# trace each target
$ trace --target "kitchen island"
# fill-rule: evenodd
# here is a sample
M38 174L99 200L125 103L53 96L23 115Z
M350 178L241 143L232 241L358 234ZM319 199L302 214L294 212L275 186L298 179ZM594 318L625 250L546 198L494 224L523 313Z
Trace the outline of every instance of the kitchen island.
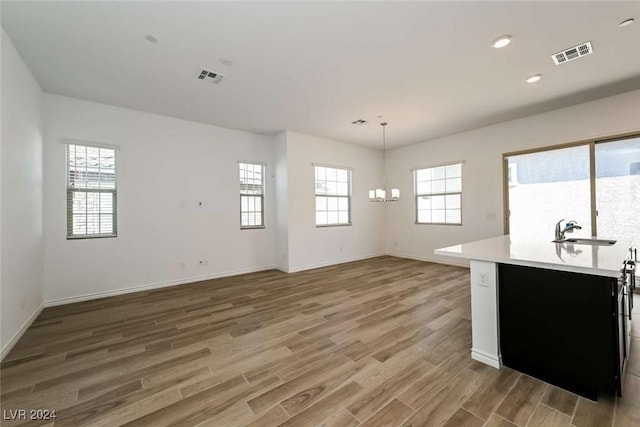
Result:
M629 334L628 307L623 283L619 280L623 263L628 254L629 242L621 239L612 245L598 245L563 243L554 243L549 239L518 238L510 234L479 241L437 249L434 254L470 260L471 303L472 307L472 358L497 368L505 365L592 399L596 399L599 393L621 393L621 375L628 350L626 343Z

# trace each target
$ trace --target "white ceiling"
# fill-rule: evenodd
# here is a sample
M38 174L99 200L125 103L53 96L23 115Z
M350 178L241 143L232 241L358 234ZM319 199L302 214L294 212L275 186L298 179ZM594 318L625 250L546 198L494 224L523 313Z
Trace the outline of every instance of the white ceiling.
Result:
M387 146L405 145L640 88L640 22L619 29L618 23L631 16L640 21L640 2L324 2L2 2L2 24L45 91L210 124L268 134L288 129L335 139L381 147L380 114L388 121ZM590 39L595 54L558 66L554 65L549 55ZM227 75L226 79L218 86L195 79L201 66ZM513 34L513 42L504 49L493 49L489 42L503 34ZM537 72L545 75L538 84L525 84L524 78ZM371 121L367 126L353 126L351 121L361 118ZM159 39L155 45L144 39L149 33ZM220 57L232 59L232 67L219 63Z

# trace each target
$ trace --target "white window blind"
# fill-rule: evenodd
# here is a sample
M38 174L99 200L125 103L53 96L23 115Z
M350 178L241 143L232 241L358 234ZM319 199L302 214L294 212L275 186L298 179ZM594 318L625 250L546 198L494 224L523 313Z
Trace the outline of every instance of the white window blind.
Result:
M245 163L240 162L239 165L240 187L240 199L241 229L254 228L264 228L264 196L265 168L263 164Z
M423 224L444 224L461 225L462 170L462 162L448 165L414 170L414 181L416 204L416 223Z
M321 166L315 166L315 183L316 205L316 226L324 226L347 225L351 224L350 206L351 196L351 171L347 169L334 168Z
M116 207L117 203L116 182L116 161L114 149L72 144L66 144L67 173L67 238L115 237L117 233L117 220Z

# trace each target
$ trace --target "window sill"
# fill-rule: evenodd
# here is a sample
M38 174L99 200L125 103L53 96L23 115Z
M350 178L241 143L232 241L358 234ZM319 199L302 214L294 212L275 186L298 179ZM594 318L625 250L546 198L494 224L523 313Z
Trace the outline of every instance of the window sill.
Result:
M80 240L93 239L112 238L116 238L118 234L115 234L111 235L83 235L67 236L66 239L69 240Z
M344 224L335 224L317 225L316 223L316 228L320 228L337 227L352 226L352 223L346 223Z
M267 228L264 226L246 226L242 227L241 225L241 230L250 230L263 229Z
M430 222L432 223L421 222L417 222L417 221L413 223L416 225L434 225L453 226L462 226L462 223L436 223Z

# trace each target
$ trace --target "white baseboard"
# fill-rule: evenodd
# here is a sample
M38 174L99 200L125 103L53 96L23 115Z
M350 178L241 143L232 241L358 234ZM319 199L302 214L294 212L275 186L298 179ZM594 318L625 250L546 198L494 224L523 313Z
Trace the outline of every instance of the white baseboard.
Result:
M385 255L381 253L346 259L309 265L292 269L283 266L273 265L264 266L247 269L224 272L211 275L191 277L182 279L135 286L108 291L99 292L77 296L59 298L49 300L44 303L44 307L49 307L74 303L120 295L142 291L155 289L214 279L275 269L288 273L292 273L312 269L367 259Z
M278 270L285 273L289 273L288 267L286 267L277 265L274 267L277 271Z
M303 266L286 269L278 268L288 273L294 273L313 269L325 267L342 264L350 262L359 261L382 256L386 255L383 253L372 254L338 260L336 260L315 264L311 264Z
M488 354L479 350L472 349L471 354L471 358L475 360L493 367L499 369L502 367L502 363L501 356L496 357Z
M260 267L217 273L210 275L198 276L175 280L154 283L118 289L110 291L105 291L77 296L54 299L45 301L44 307L49 307L74 303L120 295L148 290L156 289L173 286L226 277L263 271L270 270L277 268L273 265L269 265Z
M447 259L428 257L400 253L394 252L389 252L385 254L387 255L402 258L412 259L422 261L455 266L469 268L469 262L467 261L455 259L449 260Z
M422 257L398 253L375 253L361 256L306 265L292 268L276 265L269 265L246 269L218 273L210 275L198 276L174 280L141 285L107 291L93 293L76 296L53 299L45 301L44 307L50 307L103 298L148 290L156 289L201 281L214 279L275 269L288 273L293 273L340 264L368 259L386 255L437 263L448 264L457 266L468 267L463 261L444 261L441 259Z
M41 303L39 307L35 310L22 326L13 336L2 349L0 352L0 361L4 360L6 356L12 349L18 341L36 319L45 307L44 303Z

